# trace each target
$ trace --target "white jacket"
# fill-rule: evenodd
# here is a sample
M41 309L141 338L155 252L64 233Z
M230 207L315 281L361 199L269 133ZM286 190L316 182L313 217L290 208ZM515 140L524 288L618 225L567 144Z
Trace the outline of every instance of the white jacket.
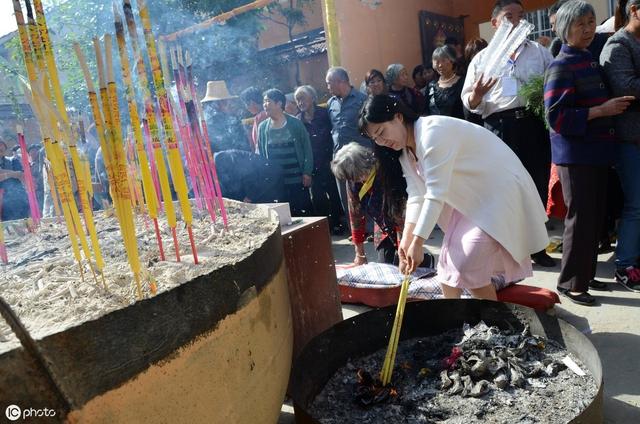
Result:
M415 132L417 164L405 149L400 159L407 184L408 197L406 215L406 223L416 223L414 234L427 240L437 221L444 232L453 207L501 244L517 262L544 248L549 244L545 224L547 217L532 179L515 154L496 136L484 128L459 119L442 116L421 117L415 124Z

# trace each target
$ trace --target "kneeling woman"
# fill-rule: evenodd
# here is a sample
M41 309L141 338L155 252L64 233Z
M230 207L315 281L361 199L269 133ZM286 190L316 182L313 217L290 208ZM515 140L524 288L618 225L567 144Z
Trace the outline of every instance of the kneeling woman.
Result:
M402 152L400 159L406 181L408 197L403 235L399 246L400 268L403 273L412 272L423 260L423 245L437 222L445 234L437 268L445 298L458 298L466 287L475 298L497 299L491 276L503 273L507 281L516 281L532 275L530 254L544 249L549 242L544 224L547 218L533 181L515 154L494 134L483 128L458 119L441 116L423 117L412 123L401 103L388 96L381 95L369 98L363 107L360 118L360 129L378 145ZM398 195L394 190L384 196Z
M385 148L378 148L377 158L372 150L352 141L337 152L331 164L332 170L336 178L347 182L348 208L353 243L355 247L355 255L354 264L359 265L367 263L364 247L365 233L365 222L367 214L375 223L374 232L374 244L378 253L378 262L399 264L397 251L403 220L406 201L406 186L398 159L400 152ZM395 189L398 193L393 197L393 203L384 203L383 194ZM378 162L385 162L386 165L380 173Z

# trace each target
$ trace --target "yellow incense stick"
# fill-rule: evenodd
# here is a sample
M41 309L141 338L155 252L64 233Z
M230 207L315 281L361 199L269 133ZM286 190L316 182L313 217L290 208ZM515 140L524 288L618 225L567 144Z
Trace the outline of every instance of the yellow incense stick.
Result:
M165 134L168 151L168 155L172 178L181 208L183 215L183 219L189 227L192 221L192 214L191 207L188 197L188 190L181 157L179 152L173 127L171 115L169 108L169 102L165 86L161 68L157 53L148 10L145 0L139 0L138 7L151 65L154 84L160 107L161 116Z
M135 98L135 93L133 83L130 72L130 67L125 43L123 21L114 3L113 8L115 19L116 36L120 58L122 73L125 84L127 101L131 123L134 133L135 144L142 178L142 183L149 216L153 219L157 219L157 194L154 187L150 168L145 150L141 125L137 106Z
M109 105L113 137L112 143L117 195L125 202L131 202L131 194L128 187L128 182L126 166L126 157L123 146L123 142L114 72L112 58L112 37L107 33L104 38L105 45L106 69L108 82L106 91ZM123 207L121 211L122 215L121 228L130 265L134 274L139 299L142 299L142 294L139 275L141 270L135 229L133 215L131 208Z
M410 278L410 276L406 275L402 283L394 321L388 347L386 352L385 359L380 376L383 386L389 385L392 376L399 339L408 290Z
M13 0L14 11L18 29L19 37L23 51L25 64L27 71L27 75L31 83L36 80L36 74L32 54L33 54L25 23L21 5L19 0Z
M50 110L47 115L58 141L62 139L61 134L65 134L75 174L79 196L85 220L85 225L90 236L97 267L102 271L104 264L93 221L92 210L87 198L87 182L84 170L81 164L73 136L68 131L69 121L64 102L53 53L41 1L34 0L38 34L32 33L32 41L38 62L44 75L49 77L55 97L57 107L55 118ZM80 228L80 222L75 200L71 199L69 206L75 228L90 267L91 267L91 256L84 233ZM49 97L49 84L45 76L43 86L46 98ZM56 123L56 116L61 116L64 131L60 132ZM60 150L61 156L68 177L70 173L67 168L67 164L64 158L64 153ZM54 142L53 151L57 155L57 147ZM45 65L43 67L41 56L44 56Z
M164 202L164 208L168 223L174 236L175 249L177 258L179 261L179 250L175 233L176 225L177 225L174 205L172 201L172 197L167 170L161 144L159 129L156 117L154 102L151 95L150 88L146 73L146 68L138 41L137 29L130 2L129 0L124 0L123 4L123 8L129 34L129 38L135 59L135 67L137 71L138 81L138 85L141 91L145 107L145 114L149 127L151 138L154 158L162 195Z

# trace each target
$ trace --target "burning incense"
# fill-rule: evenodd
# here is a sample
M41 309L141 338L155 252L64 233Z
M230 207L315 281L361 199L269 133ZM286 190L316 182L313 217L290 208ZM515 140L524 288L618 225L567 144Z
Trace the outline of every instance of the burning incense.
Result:
M38 33L39 37L34 34L31 41L34 45L34 49L39 65L41 61L40 57L44 55L44 66L40 65L42 73L49 76L49 81L54 94L57 107L48 107L54 112L55 117L48 113L55 138L60 141L65 140L71 158L78 190L78 195L83 213L86 229L90 237L93 251L98 269L102 272L104 264L94 224L92 209L87 196L88 192L86 174L82 165L73 134L69 129L69 119L65 106L57 70L42 4L40 0L34 0ZM70 210L73 222L92 273L91 256L87 242L80 225L80 220L74 200ZM54 154L60 154L63 163L68 175L70 175L63 151L55 152L58 148L55 142L52 150ZM28 16L32 21L32 13L29 0L25 0ZM49 84L45 78L44 89L47 99L49 96ZM60 131L55 120L62 123L62 131Z
M40 208L36 195L36 190L29 162L29 155L26 144L23 131L22 126L18 125L16 129L18 137L18 141L22 154L21 160L23 168L25 188L26 188L30 210L31 218L35 226L38 227L41 219Z
M123 23L122 18L114 3L113 8L115 23L116 36L120 58L122 73L126 88L126 93L127 101L131 123L133 129L138 161L139 161L145 200L149 215L154 222L154 227L160 253L161 260L165 260L161 237L158 224L157 194L154 186L146 153L139 115L135 97L135 93L130 71L130 67L126 48Z
M136 63L135 65L138 75L138 82L141 90L145 108L146 121L148 125L152 141L153 155L162 195L164 202L163 204L167 218L168 223L172 233L177 261L180 261L179 246L177 241L176 226L177 225L175 211L165 162L163 154L158 125L155 110L154 102L153 102L146 73L146 69L141 50L138 43L137 29L130 1L124 0L123 9L128 30L130 40Z
M393 371L395 360L403 318L406 302L410 279L410 275L406 275L402 283L393 326L382 370L380 376L383 386L386 386L390 383Z
M177 194L184 220L189 230L192 224L192 215L191 206L188 197L188 191L181 159L176 140L169 108L169 102L166 90L164 86L164 79L157 54L154 37L152 32L150 19L148 9L144 0L139 0L139 12L151 65L154 85L160 106L161 117L165 133L170 168L175 190ZM197 255L193 241L193 236L191 232L189 233L194 261L197 265L198 262Z
M74 255L78 263L82 279L84 279L78 242L79 240L88 262L91 267L89 248L84 233L80 230L78 211L72 194L69 173L64 158L64 154L57 141L62 138L62 133L58 126L58 122L62 121L59 109L50 104L49 80L46 76L54 71L56 78L55 63L50 47L44 14L39 19L38 31L36 33L31 25L31 40L29 40L27 32L24 28L24 19L19 2L14 0L14 7L17 25L23 29L20 34L30 86L33 96L27 91L24 96L29 99L38 118L43 136L47 157L52 167L53 180L59 194L64 218L71 238ZM29 0L25 0L27 11L32 24L33 20L33 14ZM39 69L35 68L32 56L36 56ZM58 106L62 105L62 113L66 113L63 103L59 102ZM38 1L36 5L36 14L38 15L38 7L42 6ZM61 122L63 129L66 129L66 122ZM42 61L43 55L47 61ZM55 133L55 139L50 138Z
M25 65L27 70L27 75L30 82L37 80L35 66L33 59L33 53L27 30L25 23L21 5L19 0L13 0L14 12L21 44L23 52Z

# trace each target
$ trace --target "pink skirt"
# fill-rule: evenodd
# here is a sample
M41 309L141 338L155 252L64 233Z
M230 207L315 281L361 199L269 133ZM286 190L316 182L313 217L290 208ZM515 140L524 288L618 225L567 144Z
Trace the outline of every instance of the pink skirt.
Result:
M531 261L529 257L518 263L502 245L473 223L458 211L454 209L451 214L450 220L447 226L437 267L438 278L442 284L461 289L477 289L491 284L491 276L503 275L507 282L518 281L533 275Z

